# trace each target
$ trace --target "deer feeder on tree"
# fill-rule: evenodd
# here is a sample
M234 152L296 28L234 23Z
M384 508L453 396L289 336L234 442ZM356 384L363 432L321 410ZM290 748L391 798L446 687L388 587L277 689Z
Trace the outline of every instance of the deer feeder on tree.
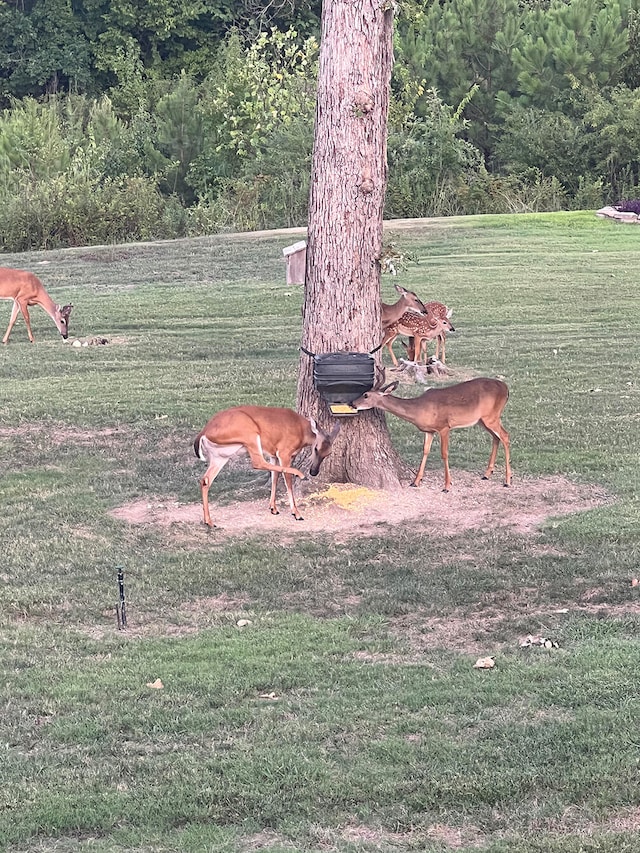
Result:
M352 352L343 351L334 353L314 354L303 348L305 353L314 359L313 378L315 388L329 406L332 416L347 416L357 414L357 410L350 405L352 401L373 388L375 379L375 365L372 353Z

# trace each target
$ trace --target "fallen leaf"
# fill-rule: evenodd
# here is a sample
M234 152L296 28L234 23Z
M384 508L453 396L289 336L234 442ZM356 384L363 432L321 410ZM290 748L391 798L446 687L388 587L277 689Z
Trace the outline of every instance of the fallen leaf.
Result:
M479 658L474 665L474 668L493 668L495 665L495 661L493 657L487 656L489 657Z
M237 620L236 625L241 628L252 624L252 621L247 619L241 619Z
M638 578L635 577L631 579L631 586L633 587L638 586L639 582Z
M147 683L147 687L155 689L163 689L164 686L160 678L158 678L153 682Z
M268 693L260 694L259 698L264 699L274 700L278 700L278 696L275 692L272 692Z

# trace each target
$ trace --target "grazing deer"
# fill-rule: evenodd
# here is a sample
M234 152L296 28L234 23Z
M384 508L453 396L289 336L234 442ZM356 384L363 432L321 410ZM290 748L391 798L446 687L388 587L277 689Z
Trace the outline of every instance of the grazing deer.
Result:
M429 389L418 397L406 399L391 396L398 385L397 381L384 385L378 384L353 402L351 406L360 410L378 408L391 413L412 423L425 434L422 461L412 486L418 486L422 480L428 455L434 435L439 434L445 474L444 492L450 491L451 481L448 459L449 433L451 429L468 427L479 423L492 435L493 444L488 464L483 479L489 478L494 469L499 443L503 444L506 461L505 487L511 484L509 435L501 423L501 417L509 396L507 385L500 380L489 378L478 378L445 387Z
M46 292L42 283L33 273L27 271L8 268L0 268L0 299L13 299L13 306L8 327L2 340L3 344L7 343L11 331L17 319L18 311L21 311L26 323L30 342L34 342L30 321L28 306L40 305L54 321L63 339L67 340L69 316L73 306L70 304L62 307L54 302Z
M393 351L392 345L399 334L408 335L414 339L413 350L414 360L418 360L423 343L453 329L448 319L438 317L432 314L421 316L412 312L407 312L398 320L385 327L381 346L387 346L394 366L398 367L398 362Z
M213 528L209 511L208 496L210 485L227 462L233 457L245 451L249 454L254 469L271 471L271 484L270 509L272 514L278 514L275 497L276 493L277 474L282 473L284 478L292 514L296 520L303 520L296 505L293 493L293 476L304 478L304 473L291 466L292 460L304 447L312 446L310 472L311 476L317 476L322 461L330 453L333 442L339 431L338 423L329 435L318 428L314 420L305 418L290 409L247 405L223 410L212 417L194 441L194 450L197 457L208 463L208 467L200 482L204 513L204 523ZM271 461L267 461L263 454L267 455Z
M381 302L381 324L383 329L398 320L404 314L408 312L418 315L425 315L425 309L423 303L415 293L404 288L396 284L395 289L400 294L400 298L396 303L388 304Z

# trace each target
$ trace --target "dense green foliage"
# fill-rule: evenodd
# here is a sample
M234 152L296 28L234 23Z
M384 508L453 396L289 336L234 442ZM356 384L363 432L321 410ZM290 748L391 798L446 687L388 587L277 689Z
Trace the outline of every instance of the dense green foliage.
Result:
M5 108L0 117L0 247L8 250L275 227L305 224L312 145L319 30L319 3L271 5L202 0L103 3L36 0L26 3L0 3L0 96ZM472 213L594 208L640 194L640 0L418 0L399 6L388 140L389 180L385 214L389 218Z

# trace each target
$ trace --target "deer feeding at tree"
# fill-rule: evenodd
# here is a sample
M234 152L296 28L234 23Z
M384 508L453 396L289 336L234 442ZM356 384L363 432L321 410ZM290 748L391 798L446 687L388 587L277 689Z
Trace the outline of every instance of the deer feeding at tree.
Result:
M276 503L276 487L278 474L283 473L292 515L297 520L303 520L295 502L293 491L293 476L304 479L304 473L291 465L293 458L305 448L312 447L309 474L316 477L323 459L331 452L332 444L339 431L338 423L329 434L318 428L313 418L306 418L287 408L267 407L247 405L223 410L212 417L194 441L194 451L196 456L209 465L200 482L204 514L204 523L210 527L214 526L209 512L208 493L212 482L230 459L245 452L249 455L253 468L271 471L271 484L270 509L272 514L278 514Z
M502 381L490 378L477 378L446 387L429 389L418 397L408 399L391 396L399 383L395 381L385 385L381 382L353 402L352 407L359 410L376 408L391 413L412 423L425 434L423 454L420 466L412 485L417 487L421 483L433 437L437 433L440 439L445 475L444 492L450 491L451 479L448 460L449 434L452 429L469 427L478 424L485 428L492 437L493 443L488 465L482 479L488 479L493 472L500 442L504 447L506 466L504 486L511 486L511 475L509 435L500 420L509 396L508 386Z
M19 310L22 314L26 323L29 340L33 343L34 337L32 332L28 307L38 305L53 319L63 339L68 339L68 330L69 316L73 306L69 304L64 306L57 305L46 292L42 283L34 274L28 271L6 268L0 268L0 299L13 300L13 305L10 320L2 342L6 344L17 317Z

